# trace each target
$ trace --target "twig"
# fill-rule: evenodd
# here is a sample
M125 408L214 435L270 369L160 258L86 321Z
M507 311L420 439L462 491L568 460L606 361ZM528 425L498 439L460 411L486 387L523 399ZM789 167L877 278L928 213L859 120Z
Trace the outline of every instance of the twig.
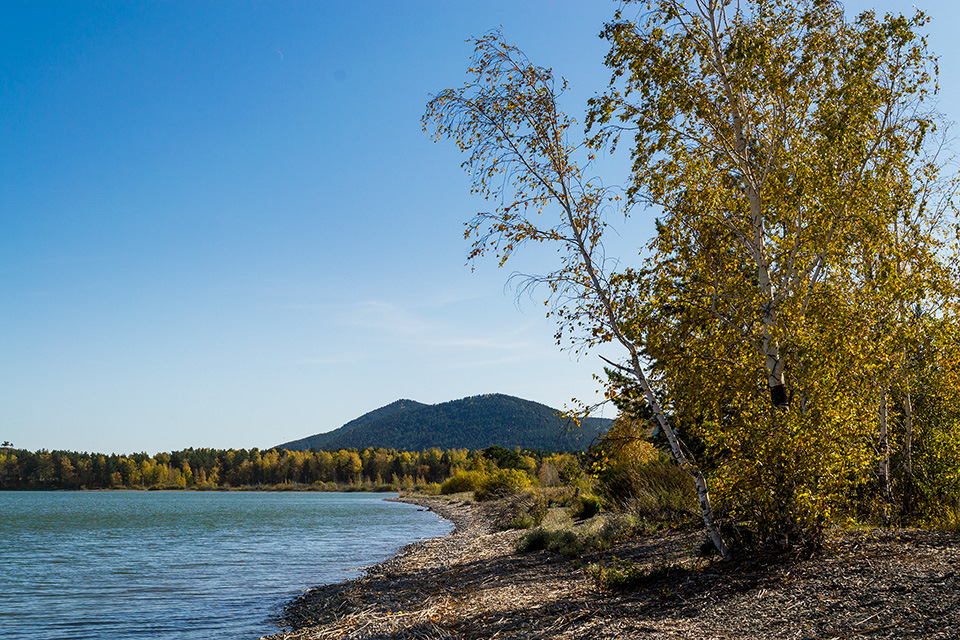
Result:
M859 626L879 616L880 614L879 612L857 623L855 623L855 626Z

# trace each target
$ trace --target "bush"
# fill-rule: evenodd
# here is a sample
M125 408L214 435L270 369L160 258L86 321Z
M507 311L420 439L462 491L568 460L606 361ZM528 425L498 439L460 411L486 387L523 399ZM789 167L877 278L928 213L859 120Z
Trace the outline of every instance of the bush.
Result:
M589 495L583 495L574 499L569 509L571 517L582 520L588 519L598 514L601 509L601 500L595 496Z
M515 544L517 551L523 553L545 550L572 558L581 556L585 550L584 542L575 532L568 530L549 530L539 527L520 537Z
M526 472L515 469L499 469L485 477L474 491L475 499L481 501L493 497L502 497L508 495L515 494L520 490L529 487L533 484L533 480Z
M531 529L539 524L531 513L522 513L514 517L509 524L509 528L514 529Z
M575 530L567 529L552 530L538 527L518 539L516 546L518 553L545 550L571 557L578 557L589 551L606 551L612 548L615 543L650 531L652 527L645 520L629 514L609 514L597 518Z
M613 556L609 565L605 567L599 564L591 564L588 568L588 572L597 586L602 589L609 589L613 590L626 589L639 585L647 576L646 572L631 562Z
M615 464L607 466L599 473L599 492L608 503L619 509L632 512L645 519L682 524L696 518L698 504L695 489L689 475L674 463L656 460L643 464Z
M517 529L529 529L542 523L549 510L547 497L535 491L528 490L503 499L500 508L500 514L496 519L502 528Z
M628 514L616 514L604 520L600 529L590 536L590 545L599 550L608 550L617 542L631 538L638 534L647 532L649 527L642 518Z
M480 487L485 477L485 475L477 471L459 471L442 483L440 487L440 494L447 495L470 491L474 491Z
M426 495L435 496L441 494L441 485L432 481L431 483L426 483L422 485L417 485L416 490Z
M546 549L548 544L549 535L547 531L541 527L539 527L519 537L515 544L516 550L521 553L525 553L538 551Z
M599 588L613 590L625 590L652 583L656 581L670 578L688 571L683 566L676 564L662 564L646 570L629 561L612 556L609 566L604 566L600 564L592 564L588 566L587 571ZM661 592L661 597L669 596L669 588L664 588Z

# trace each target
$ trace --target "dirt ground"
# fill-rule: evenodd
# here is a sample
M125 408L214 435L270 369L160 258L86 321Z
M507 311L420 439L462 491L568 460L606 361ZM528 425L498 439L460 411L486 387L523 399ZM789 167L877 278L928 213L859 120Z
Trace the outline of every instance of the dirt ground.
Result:
M917 530L882 530L833 533L823 552L811 558L745 560L723 563L698 558L697 551L705 539L703 532L676 532L646 536L620 544L610 551L575 560L544 551L520 555L513 549L519 531L495 531L490 506L436 498L407 498L454 522L454 534L409 545L400 555L372 568L357 580L313 589L287 607L282 623L293 630L272 636L269 640L494 638L619 640L639 638L740 639L960 639L960 534ZM610 591L599 588L584 567L590 563L610 563L614 557L652 568L673 566L667 574L628 591Z

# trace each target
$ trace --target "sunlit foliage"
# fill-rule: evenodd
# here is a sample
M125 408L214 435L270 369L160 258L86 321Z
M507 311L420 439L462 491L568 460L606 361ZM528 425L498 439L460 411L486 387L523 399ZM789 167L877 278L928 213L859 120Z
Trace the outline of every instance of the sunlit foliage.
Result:
M589 101L587 143L572 141L572 121L556 105L566 86L495 33L479 39L465 86L440 93L429 103L425 121L464 150L475 192L492 203L466 227L474 258L492 252L502 265L522 243L552 243L560 256L553 270L528 282L547 285L561 332L585 348L609 341L625 348L607 393L613 399L633 394L626 416L651 421L695 482L705 525L724 556L729 556L714 528L710 493L727 521L750 529L763 544L818 546L827 524L879 511L871 496L879 491L885 514L920 515L956 501L956 417L949 399L960 395L957 377L945 362L956 354L958 289L955 178L945 172L943 121L931 104L937 90L937 60L925 47L925 14L846 17L842 4L828 0L651 0L625 3L601 34L610 42L608 90ZM614 260L603 252L609 210L636 216L638 208L657 217L657 233L631 265L629 255ZM614 192L598 187L572 159L626 146L632 163L623 207ZM698 458L676 436L695 441Z
M386 449L317 451L188 449L171 453L120 455L108 455L62 451L44 451L32 452L3 446L0 450L0 489L183 489L214 490L235 488L293 490L362 490L439 489L440 484L467 474L474 482L461 490L472 490L482 487L494 488L500 480L510 486L536 485L538 475L545 464L580 475L580 455L503 449L474 451L429 449L421 452L408 452ZM504 464L501 468L496 461L498 455Z
M591 121L598 129L596 143L614 145L628 135L633 166L629 198L658 213L658 231L643 269L622 273L623 303L636 305L629 329L655 365L658 385L677 422L701 441L709 458L713 492L724 512L752 526L766 541L818 543L819 533L876 466L880 396L909 381L905 365L920 335L905 309L919 308L938 314L956 297L951 239L952 183L941 178L937 116L928 104L935 88L936 65L920 33L925 15L878 17L869 11L848 22L839 3L825 1L758 0L743 5L703 0L691 4L662 0L636 24L619 16L604 31L612 49L606 61L615 74L608 93L592 101Z

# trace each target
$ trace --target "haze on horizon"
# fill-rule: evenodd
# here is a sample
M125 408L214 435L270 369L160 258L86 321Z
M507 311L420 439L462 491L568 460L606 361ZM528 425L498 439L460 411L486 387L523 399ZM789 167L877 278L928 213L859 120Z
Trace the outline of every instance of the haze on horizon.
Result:
M619 4L600 0L516 3L378 2L358 3L148 2L115 4L6 2L0 8L0 145L0 217L0 438L20 447L106 452L167 451L190 447L259 448L333 429L358 416L403 397L431 404L478 394L503 393L561 408L573 398L596 401L594 374L603 371L600 359L559 351L539 300L516 299L504 285L512 270L539 272L548 269L553 253L529 253L500 271L491 260L468 268L462 226L479 209L453 144L433 144L419 120L431 93L462 84L472 47L465 40L498 27L537 64L551 67L573 85L564 103L569 113L581 116L588 97L606 86L605 43L596 36ZM848 16L866 9L909 12L914 5L931 15L930 46L940 57L940 110L953 118L958 112L960 48L952 34L960 8L947 0L907 2L845 1ZM620 233L627 261L649 236L652 221L640 211ZM623 159L604 159L597 170L609 184L625 178Z

